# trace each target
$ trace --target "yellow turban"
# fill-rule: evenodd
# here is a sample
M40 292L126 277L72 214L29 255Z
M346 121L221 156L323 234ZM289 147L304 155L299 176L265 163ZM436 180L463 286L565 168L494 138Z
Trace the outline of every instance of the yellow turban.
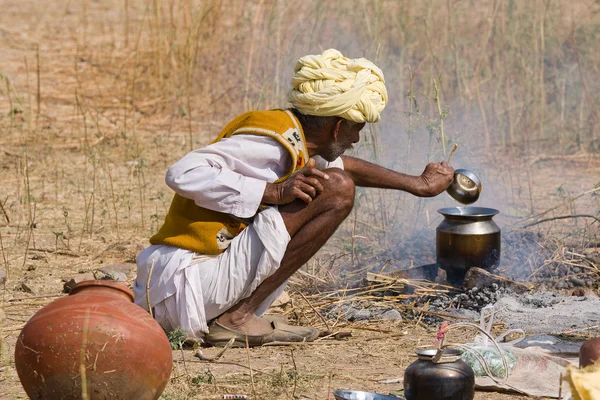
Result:
M292 89L287 96L288 101L297 109L305 114L319 116L336 116L359 123L367 122L372 123L379 121L380 115L387 103L387 93L382 72L375 64L363 58L355 59L346 58L338 51L334 49L325 50L321 55L310 55L300 58L296 64L294 77L292 81Z

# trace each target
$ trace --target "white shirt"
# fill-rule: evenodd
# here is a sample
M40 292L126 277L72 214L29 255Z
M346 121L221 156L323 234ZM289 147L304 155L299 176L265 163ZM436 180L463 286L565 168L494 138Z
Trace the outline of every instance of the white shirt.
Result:
M260 205L267 182L272 183L286 175L290 168L291 158L287 150L274 139L264 136L245 134L238 134L189 153L170 167L166 175L166 184L178 194L194 200L197 205L216 211L234 215L241 218L248 218L254 216ZM341 157L329 163L317 155L315 159L317 169L336 168L344 169Z

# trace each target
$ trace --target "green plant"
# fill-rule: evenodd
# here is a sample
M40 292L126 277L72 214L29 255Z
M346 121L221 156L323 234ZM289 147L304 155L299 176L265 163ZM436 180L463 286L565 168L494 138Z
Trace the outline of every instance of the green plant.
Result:
M182 327L178 327L173 330L167 333L167 337L171 346L172 350L178 350L182 349L185 342L187 338L187 333Z
M205 372L195 376L190 381L194 384L213 384L215 381L215 377L210 370L210 369L207 368Z

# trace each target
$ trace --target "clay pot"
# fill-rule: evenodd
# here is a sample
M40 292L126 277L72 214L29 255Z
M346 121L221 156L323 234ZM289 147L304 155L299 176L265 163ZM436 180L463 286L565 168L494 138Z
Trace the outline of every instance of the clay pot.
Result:
M57 299L37 312L23 328L16 344L15 354L16 370L28 396L32 399L81 399L86 390L88 399L158 399L169 380L172 368L172 354L169 342L163 330L148 312L133 303L133 294L128 288L116 282L104 281L85 281L76 285L68 296Z
M595 363L600 360L600 338L595 338L585 342L580 349L579 356L579 364L580 368L582 368Z

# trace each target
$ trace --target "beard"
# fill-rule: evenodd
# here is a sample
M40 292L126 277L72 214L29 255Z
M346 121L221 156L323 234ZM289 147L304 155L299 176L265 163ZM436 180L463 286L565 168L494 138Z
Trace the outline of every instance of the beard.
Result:
M353 144L346 144L338 142L333 142L335 143L331 143L327 150L327 153L320 156L326 160L326 161L331 162L335 160L342 155L347 151L353 149Z

